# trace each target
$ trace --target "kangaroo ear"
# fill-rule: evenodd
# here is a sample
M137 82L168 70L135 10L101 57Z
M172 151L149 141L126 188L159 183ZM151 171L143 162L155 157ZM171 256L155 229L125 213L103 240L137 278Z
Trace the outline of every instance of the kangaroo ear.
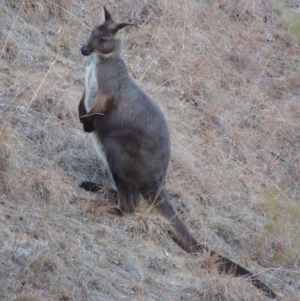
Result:
M126 33L135 25L132 23L120 23L116 24L113 24L111 29L114 34L118 34L118 35L126 32Z
M105 7L103 4L103 7L101 17L101 21L103 22L107 21L112 20L111 14L109 12Z

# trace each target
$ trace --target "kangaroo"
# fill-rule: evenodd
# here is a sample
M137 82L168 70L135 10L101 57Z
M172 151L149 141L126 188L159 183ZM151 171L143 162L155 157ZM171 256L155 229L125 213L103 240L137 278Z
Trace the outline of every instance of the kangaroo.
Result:
M158 209L163 216L171 223L176 239L181 247L189 253L208 252L218 266L219 270L239 276L243 276L250 280L254 286L262 290L271 298L276 298L275 293L266 285L258 279L250 272L241 266L209 249L205 245L199 244L189 231L169 201L164 185L164 181L170 157L170 140L168 128L164 115L157 105L136 83L128 71L121 54L122 43L119 34L123 30L134 25L129 23L116 23L107 9L103 6L104 23L94 28L89 39L81 48L81 53L85 56L90 56L86 74L85 90L78 106L80 120L83 125L84 131L91 133L98 153L105 161L117 188L118 208L120 215L134 213L136 205L140 195L151 204ZM80 186L88 190L95 190L96 184L84 181Z

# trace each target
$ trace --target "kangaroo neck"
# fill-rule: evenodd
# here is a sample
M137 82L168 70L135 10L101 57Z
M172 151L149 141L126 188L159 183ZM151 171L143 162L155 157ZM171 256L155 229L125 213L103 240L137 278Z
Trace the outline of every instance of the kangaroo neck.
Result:
M121 59L121 47L122 49L121 40L120 42L114 50L113 52L106 54L98 53L94 53L91 55L93 58L93 62L96 64L101 64L109 60L114 59Z

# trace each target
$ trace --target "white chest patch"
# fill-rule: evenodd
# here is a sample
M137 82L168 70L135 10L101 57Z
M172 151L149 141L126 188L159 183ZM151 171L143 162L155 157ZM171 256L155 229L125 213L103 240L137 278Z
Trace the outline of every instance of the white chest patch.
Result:
M92 109L96 102L98 98L99 93L98 88L97 74L96 71L97 71L98 57L95 55L91 55L89 58L89 62L86 70L85 87L86 88L84 104L88 114L91 109ZM105 169L109 169L105 153L104 153L102 144L101 143L95 132L92 132L91 135L93 142L95 148L97 153L100 160L103 164Z
M97 72L96 74L97 69L98 59L96 55L91 55L89 58L89 62L86 71L85 86L86 90L85 95L85 102L84 100L86 110L88 114L91 109L92 109L96 102L98 98L99 93L98 91Z

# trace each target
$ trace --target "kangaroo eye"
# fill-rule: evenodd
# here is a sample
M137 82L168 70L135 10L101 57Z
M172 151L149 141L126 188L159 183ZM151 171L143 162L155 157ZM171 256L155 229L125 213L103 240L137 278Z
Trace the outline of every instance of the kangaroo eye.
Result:
M107 41L107 38L102 37L101 39L100 37L100 41L103 42Z

